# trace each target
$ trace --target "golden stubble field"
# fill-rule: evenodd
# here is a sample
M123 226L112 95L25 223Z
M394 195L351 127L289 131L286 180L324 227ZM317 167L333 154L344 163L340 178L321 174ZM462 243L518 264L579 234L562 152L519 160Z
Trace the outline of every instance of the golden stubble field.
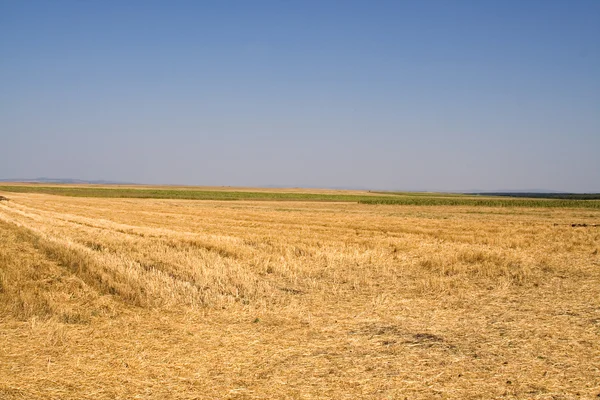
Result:
M341 399L472 399L506 398L557 399L596 398L600 393L600 227L600 211L589 209L383 206L347 203L76 198L37 194L0 193L11 200L0 202L0 399L111 399L115 398L182 399L326 398Z

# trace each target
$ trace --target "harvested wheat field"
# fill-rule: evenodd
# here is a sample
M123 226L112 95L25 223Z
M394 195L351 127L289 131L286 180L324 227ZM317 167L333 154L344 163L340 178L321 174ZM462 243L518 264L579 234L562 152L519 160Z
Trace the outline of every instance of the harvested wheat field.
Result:
M0 191L6 199L0 202L0 398L5 399L285 399L436 399L591 399L600 394L600 208L502 207L455 205L360 204L350 201L193 200L86 197Z

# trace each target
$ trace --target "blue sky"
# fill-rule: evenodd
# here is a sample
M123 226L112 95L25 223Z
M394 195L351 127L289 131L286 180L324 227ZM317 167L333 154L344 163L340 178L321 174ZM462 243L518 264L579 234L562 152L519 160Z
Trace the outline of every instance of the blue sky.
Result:
M119 1L0 1L0 178L64 177L150 183L249 186L270 185L418 190L513 190L536 189L600 192L600 1Z

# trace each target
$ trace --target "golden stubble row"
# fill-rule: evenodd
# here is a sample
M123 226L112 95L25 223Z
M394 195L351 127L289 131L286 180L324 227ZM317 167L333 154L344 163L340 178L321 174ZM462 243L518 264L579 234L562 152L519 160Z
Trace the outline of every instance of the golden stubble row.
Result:
M597 361L600 356L600 305L597 294L600 280L599 229L570 226L574 223L598 224L600 216L591 210L507 209L455 207L408 207L326 203L228 202L73 198L44 195L5 194L11 199L0 203L0 398L58 398L418 398L591 398L600 392Z
M152 307L193 306L219 306L233 302L264 306L289 303L295 293L307 292L326 297L350 291L372 291L381 286L400 287L408 293L458 291L471 286L494 284L498 286L534 284L548 274L582 272L589 268L589 256L598 246L598 231L571 228L571 221L598 220L598 214L590 211L541 210L507 210L384 206L316 203L236 202L210 202L155 200L85 199L38 195L13 195L13 201L0 203L0 219L27 229L35 235L46 252L98 290L118 295L127 302Z

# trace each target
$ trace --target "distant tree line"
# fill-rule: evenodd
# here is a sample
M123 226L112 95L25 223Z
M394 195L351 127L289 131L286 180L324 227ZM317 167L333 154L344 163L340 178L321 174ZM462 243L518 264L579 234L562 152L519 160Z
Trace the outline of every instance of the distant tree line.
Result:
M515 197L518 198L536 198L553 199L576 200L600 200L600 193L585 193L581 194L573 193L539 193L535 192L531 193L527 192L488 192L484 193L474 193L478 195L493 196Z

